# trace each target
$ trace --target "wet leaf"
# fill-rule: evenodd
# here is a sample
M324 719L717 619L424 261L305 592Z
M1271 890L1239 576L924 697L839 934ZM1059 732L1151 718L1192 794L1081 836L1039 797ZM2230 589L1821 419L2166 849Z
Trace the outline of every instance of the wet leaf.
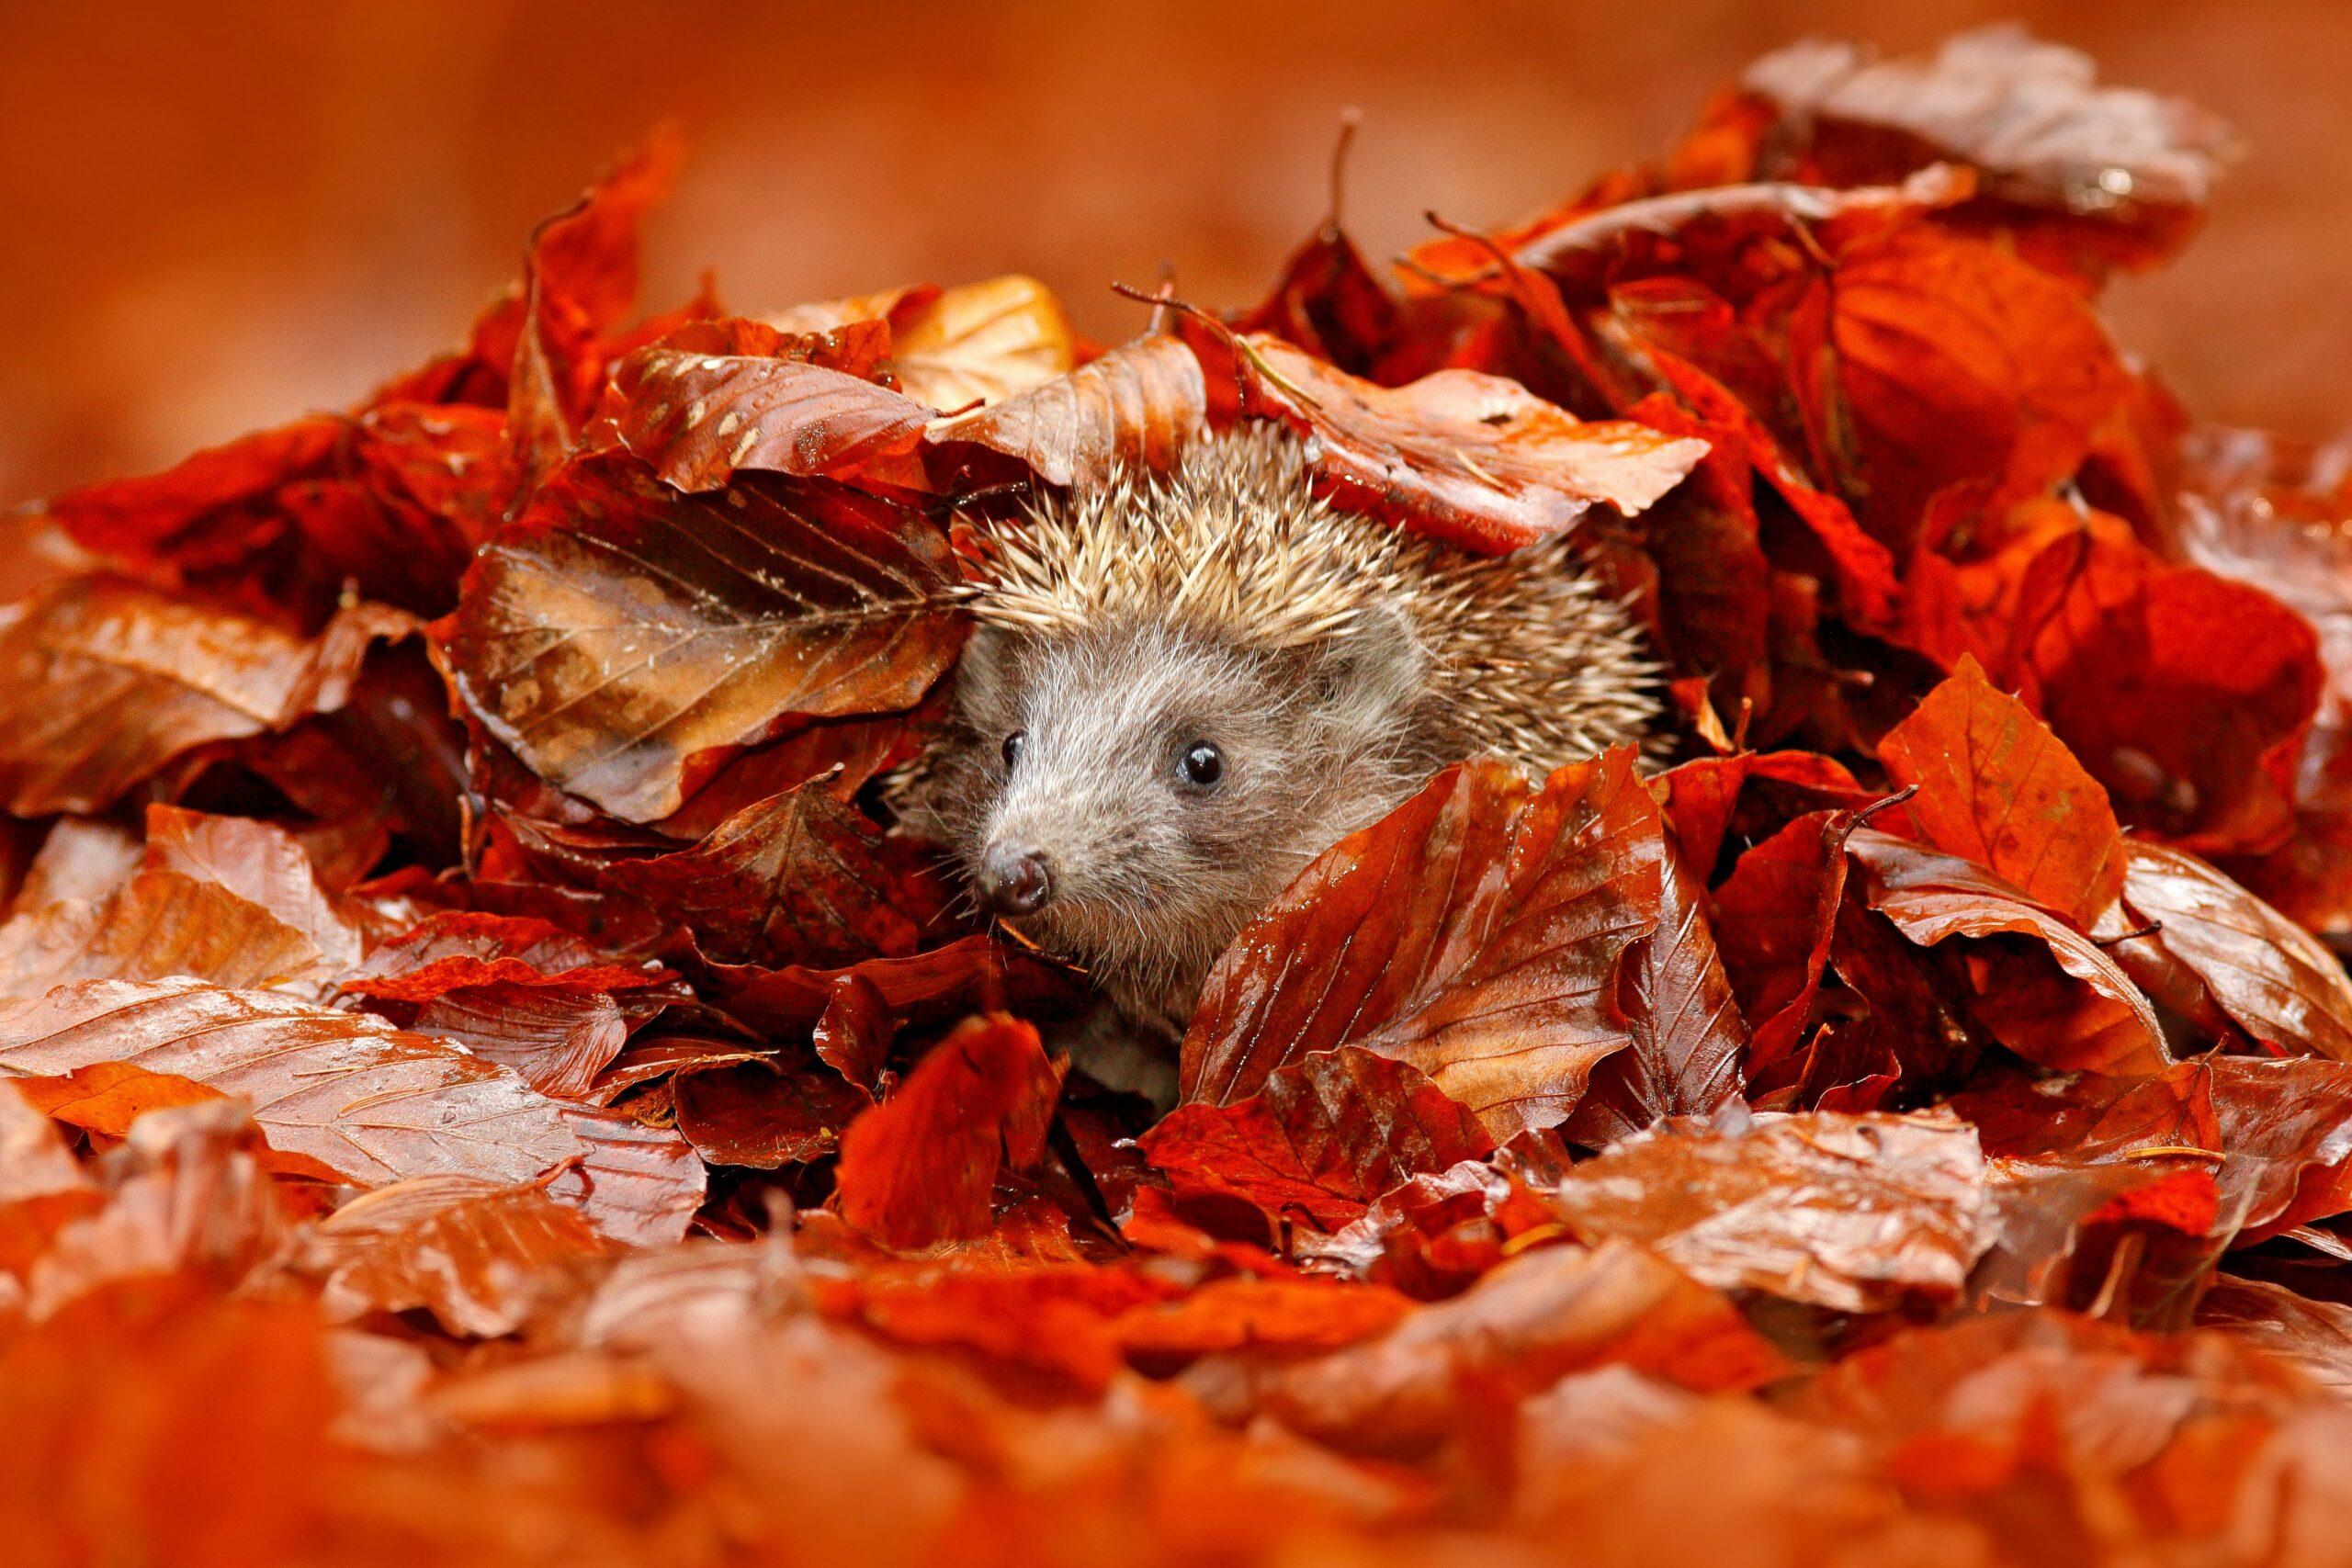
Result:
M616 373L615 389L622 403L615 421L621 442L665 481L690 493L721 489L739 471L767 471L808 478L849 476L910 454L921 440L933 411L919 401L841 370L790 357L716 355L656 344L631 356Z
M941 290L934 299L913 309L891 311L891 349L885 365L910 396L943 412L999 403L1069 373L1073 368L1073 340L1060 304L1046 287L1033 277L1011 275Z
M1259 1402L1283 1423L1348 1450L1388 1454L1423 1452L1470 1416L1464 1390L1483 1382L1510 1393L1532 1393L1583 1367L1623 1365L1702 1390L1749 1388L1776 1375L1785 1365L1781 1354L1746 1325L1730 1304L1645 1249L1615 1243L1589 1252L1569 1247L1541 1249L1500 1266L1455 1301L1422 1310L1387 1335L1274 1376Z
M1084 490L1100 488L1123 468L1159 471L1170 468L1184 446L1206 433L1206 391L1199 362L1179 338L1154 335L1113 350L1081 367L990 405L933 423L926 438L934 446L970 443L1019 460L1046 482Z
M718 497L687 498L666 491L623 458L605 457L571 463L544 486L530 513L476 559L457 614L438 629L458 692L486 728L549 782L634 822L667 816L684 800L689 766L766 738L786 716L876 712L910 706L953 659L964 629L950 611L952 581L944 536L912 514L869 498L773 480L741 482Z
M1141 1143L1147 1158L1171 1179L1179 1192L1226 1195L1253 1204L1276 1220L1296 1213L1324 1230L1335 1230L1362 1215L1371 1202L1415 1174L1440 1170L1490 1153L1494 1145L1476 1117L1448 1098L1412 1066L1352 1047L1308 1055L1277 1068L1250 1098L1220 1105L1184 1105L1156 1125Z
M1589 1243L1611 1237L1644 1244L1702 1282L1724 1290L1756 1291L1842 1313L1886 1312L1909 1303L1932 1308L1954 1302L1983 1246L1984 1163L1974 1129L1951 1116L1849 1116L1821 1112L1713 1128L1682 1122L1667 1122L1618 1144L1569 1173L1552 1196L1572 1231Z
M1984 938L2010 934L2032 939L2075 985L2045 986L2024 1006L2028 971L2005 971L2005 981L1991 983L1978 999L1980 1014L2007 1045L2046 1066L2124 1074L2159 1070L2170 1058L2150 1003L2110 957L2081 931L1986 871L1952 857L1922 850L1864 827L1847 839L1848 852L1864 874L1864 898L1916 943L1929 947L1954 937Z
M273 732L344 704L365 654L378 639L403 636L414 624L399 612L364 603L340 614L312 640L243 616L209 610L115 578L68 579L12 609L0 632L0 784L8 811L20 816L103 809L174 759L200 745Z
M103 1062L120 1062L194 1080L247 1100L273 1148L314 1158L353 1181L373 1185L413 1175L454 1171L516 1181L580 1152L552 1105L514 1075L435 1040L403 1032L368 1015L338 1012L263 992L227 990L187 979L144 983L84 982L0 1008L0 1072L55 1076Z
M769 1169L821 1159L837 1150L842 1131L875 1104L873 1095L864 1085L848 1082L830 1069L762 1060L681 1073L673 1088L679 1131L706 1159L715 1164Z
M1637 514L1679 483L1707 450L1699 440L1669 437L1631 422L1584 423L1508 380L1470 370L1447 369L1391 390L1329 367L1279 339L1259 335L1242 341L1254 371L1252 396L1309 441L1308 465L1319 490L1345 507L1378 515L1479 550L1496 554L1563 532L1596 504Z
M1044 1055L1035 1028L1001 1014L970 1019L933 1047L890 1098L858 1118L843 1135L836 1180L840 1213L852 1224L889 1247L910 1249L981 1235L991 1222L990 1193L999 1169L1025 1168L1039 1160L1060 1087L1061 1070Z
M582 1216L553 1201L537 1184L505 1185L471 1175L438 1174L411 1178L358 1196L319 1224L309 1247L309 1264L322 1275L321 1307L331 1319L347 1319L369 1314L426 1309L453 1335L492 1338L514 1332L549 1292L563 1286L567 1270L602 1256L606 1248Z
M820 965L910 953L917 944L923 904L900 886L904 874L883 860L881 834L860 812L843 804L820 782L811 782L757 803L729 817L697 845L675 853L616 863L599 880L694 928L701 950L718 962Z
M1613 998L1618 963L1628 949L1657 928L1666 855L1662 818L1623 751L1562 770L1539 792L1507 765L1477 761L1449 770L1392 814L1322 855L1238 939L1211 975L1182 1054L1184 1100L1227 1105L1259 1091L1276 1069L1315 1053L1351 1044L1411 1065L1499 1137L1559 1121L1574 1106L1596 1064L1632 1041Z
M2255 1039L2276 1052L2352 1061L2352 987L2340 962L2307 932L2203 862L2183 852L2135 840L2129 845L2123 896L2131 927L2157 926L2154 934L2117 949L2118 961L2132 971L2135 950L2149 942L2196 975L2215 1005Z

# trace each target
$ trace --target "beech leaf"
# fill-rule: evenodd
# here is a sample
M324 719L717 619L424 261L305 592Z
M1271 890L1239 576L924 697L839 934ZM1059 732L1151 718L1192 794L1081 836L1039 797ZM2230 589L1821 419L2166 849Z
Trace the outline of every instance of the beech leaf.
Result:
M1558 1122L1573 1108L1596 1064L1633 1040L1613 997L1620 958L1657 927L1667 857L1662 817L1623 750L1563 769L1539 792L1506 763L1479 761L1450 768L1392 814L1317 858L1241 935L1212 972L1181 1055L1183 1099L1227 1105L1258 1092L1276 1069L1317 1052L1351 1044L1414 1066L1444 1095L1475 1111L1495 1138Z
M912 514L876 500L772 480L743 480L718 497L685 497L666 490L624 457L576 459L548 481L523 519L476 558L456 614L436 626L458 693L486 728L548 782L633 822L674 812L686 793L686 768L698 758L764 739L787 715L867 713L910 706L950 662L962 638L944 536Z

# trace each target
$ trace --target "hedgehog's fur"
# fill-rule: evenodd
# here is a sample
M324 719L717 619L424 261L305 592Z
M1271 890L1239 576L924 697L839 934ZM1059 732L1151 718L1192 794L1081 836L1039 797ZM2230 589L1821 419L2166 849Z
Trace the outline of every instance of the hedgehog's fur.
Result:
M1391 809L1447 761L1496 752L1538 773L1644 736L1657 715L1656 671L1623 610L1585 570L1572 543L1555 538L1502 558L1480 558L1332 508L1313 497L1298 444L1261 428L1203 441L1164 479L1137 478L1046 504L989 536L990 569L968 604L978 626L958 668L950 727L901 795L910 826L949 847L976 881L1009 841L1035 846L1052 864L1053 897L1017 928L1088 968L1132 1020L1171 1035L1182 1032L1209 966L1247 921L1317 853ZM1203 739L1219 746L1227 772L1212 790L1189 789L1176 770L1187 748ZM1005 736L1023 732L1018 764L1003 761Z

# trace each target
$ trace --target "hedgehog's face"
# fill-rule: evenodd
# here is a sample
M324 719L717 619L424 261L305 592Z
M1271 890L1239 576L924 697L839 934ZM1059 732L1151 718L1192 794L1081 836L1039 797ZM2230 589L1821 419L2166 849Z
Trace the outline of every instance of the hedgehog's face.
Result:
M1418 781L1419 770L1403 761L1420 691L1421 652L1402 623L1382 624L1310 652L1251 653L1197 634L1150 625L1046 638L983 629L967 649L957 677L957 719L967 736L963 820L949 829L978 897L1023 932L1136 993L1170 992L1178 1014L1217 953L1313 856L1390 806Z

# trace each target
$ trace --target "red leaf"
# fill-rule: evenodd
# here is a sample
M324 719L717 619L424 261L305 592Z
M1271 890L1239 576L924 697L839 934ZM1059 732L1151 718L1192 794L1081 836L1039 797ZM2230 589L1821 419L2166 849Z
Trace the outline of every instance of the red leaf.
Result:
M858 1118L843 1135L836 1179L838 1207L845 1219L887 1245L907 1250L982 1235L990 1226L990 1192L1001 1167L1025 1168L1039 1159L1060 1086L1060 1070L1046 1057L1034 1027L1002 1014L967 1020L932 1049L888 1100Z
M1915 943L1929 947L1954 937L1981 938L2007 933L2033 938L2069 980L2041 982L2033 972L2005 972L1983 987L1973 1005L1980 1019L2013 1050L2047 1067L2114 1073L2155 1072L2169 1061L2159 1024L2146 999L2106 953L2076 929L1994 875L1961 860L1927 852L1865 827L1847 840L1848 852L1864 871L1866 902L1890 919Z
M194 542L189 532L227 508L263 501L287 481L323 465L345 435L345 422L329 415L311 415L288 424L247 434L224 445L198 452L161 473L88 485L51 498L42 509L86 549L135 560L175 558Z
M1997 246L1915 222L1866 237L1845 249L1796 317L1790 353L1795 363L1825 367L1798 378L1817 452L1834 459L1823 465L1860 504L1877 536L1903 547L1911 521L1935 492L1964 482L1985 485L1997 502L2040 495L2082 463L2097 431L2132 400L2135 385L2081 294Z
M822 1159L837 1148L843 1129L874 1106L873 1096L864 1085L848 1082L834 1073L802 1063L786 1065L764 1059L680 1073L672 1088L679 1131L707 1160L718 1165L770 1169Z
M358 974L343 985L345 991L387 999L426 1002L453 988L485 985L547 986L581 992L624 990L660 983L669 977L667 971L613 963L584 941L543 919L464 910L435 912L371 952Z
M2028 895L2087 928L2112 907L2123 886L2124 843L2105 791L2021 703L1992 687L1973 657L1963 655L1954 673L1880 743L1880 758L1894 781L1917 789L1908 807L1928 842L1993 871Z
M617 862L599 874L598 881L692 927L701 950L721 963L829 964L910 953L916 945L925 902L907 884L906 873L884 862L881 834L861 813L839 801L822 781L799 785L736 812L695 847L654 858Z
M1179 1193L1230 1196L1253 1204L1273 1218L1297 1213L1323 1230L1334 1230L1360 1216L1371 1202L1411 1176L1487 1156L1494 1146L1477 1120L1410 1066L1345 1045L1296 1059L1275 1070L1250 1098L1220 1105L1186 1104L1163 1120L1141 1142L1147 1158L1171 1179Z
M1859 820L1850 812L1809 812L1743 854L1714 896L1723 963L1742 1010L1755 1023L1751 1072L1770 1066L1792 1053L1812 1020L1812 1010L1828 962L1847 880L1845 843Z

